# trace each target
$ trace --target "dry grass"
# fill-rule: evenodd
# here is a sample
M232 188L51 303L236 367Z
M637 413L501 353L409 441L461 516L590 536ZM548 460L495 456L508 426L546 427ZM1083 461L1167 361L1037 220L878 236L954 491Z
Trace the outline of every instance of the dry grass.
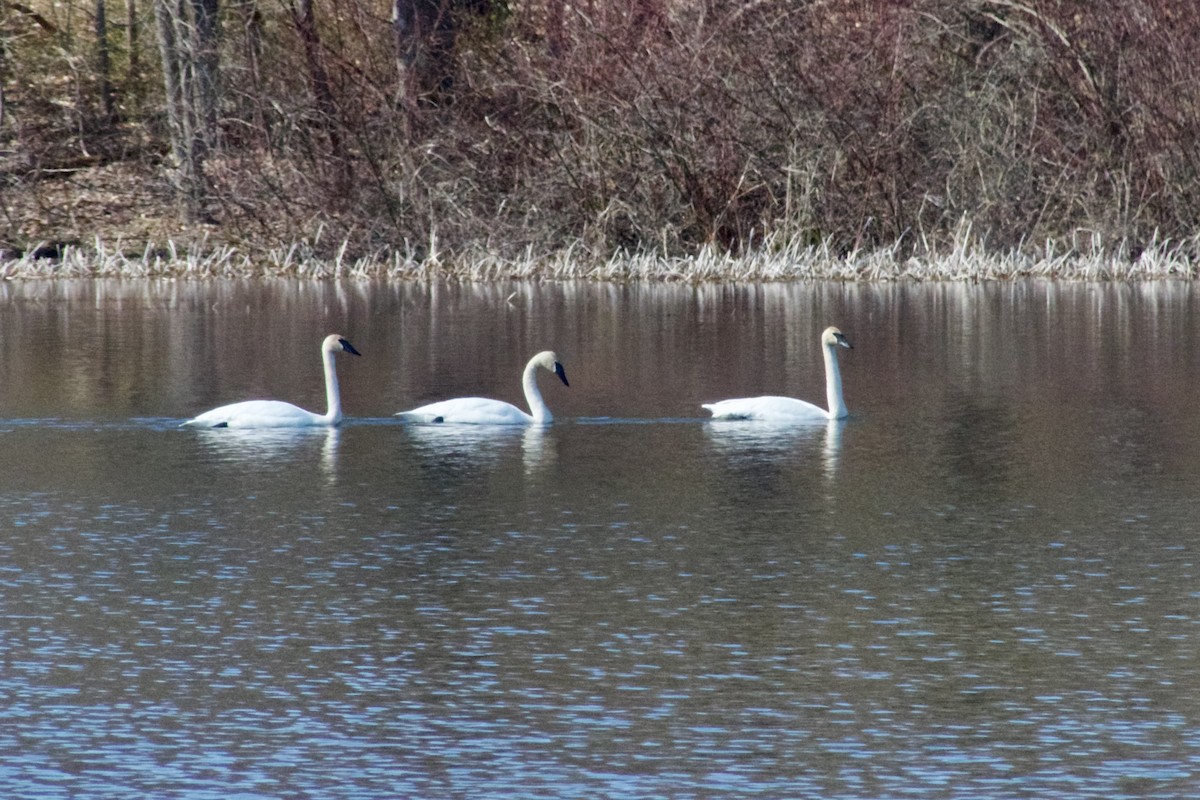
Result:
M713 245L687 257L620 253L603 259L569 250L544 258L531 251L518 258L483 252L465 256L440 253L435 240L422 249L421 257L390 252L349 258L349 245L344 242L333 259L321 257L312 247L298 245L251 254L229 246L181 248L170 242L132 254L120 246L98 240L87 246L68 246L57 259L23 257L0 262L0 278L11 280L58 278L150 278L205 279L265 276L316 280L355 279L494 281L501 279L681 282L793 281L804 280L869 281L983 281L1031 278L1096 281L1128 281L1199 278L1200 266L1195 257L1200 241L1177 243L1159 240L1135 255L1126 247L1108 249L1099 236L1083 237L1075 248L1060 252L1050 243L1035 254L1026 249L1000 253L971 240L965 230L960 241L944 255L899 257L897 248L837 254L822 246L768 240L760 247L738 256Z

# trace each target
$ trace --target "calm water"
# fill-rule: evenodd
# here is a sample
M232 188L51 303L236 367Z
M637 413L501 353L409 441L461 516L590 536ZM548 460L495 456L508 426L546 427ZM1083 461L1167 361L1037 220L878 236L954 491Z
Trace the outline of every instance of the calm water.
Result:
M1188 284L1057 285L1034 282L995 286L616 287L577 285L438 286L357 284L0 284L0 793L6 798L873 798L1182 797L1200 782L1200 292ZM550 346L564 361L572 387L541 381L559 422L544 431L479 431L395 424L393 411L460 393L519 400L519 371L531 353ZM220 403L267 394L323 411L318 343L336 330L364 353L338 362L348 420L339 431L265 435L179 430L181 419ZM703 421L699 402L766 392L823 399L818 333L837 323L856 345L841 354L850 421L799 429Z

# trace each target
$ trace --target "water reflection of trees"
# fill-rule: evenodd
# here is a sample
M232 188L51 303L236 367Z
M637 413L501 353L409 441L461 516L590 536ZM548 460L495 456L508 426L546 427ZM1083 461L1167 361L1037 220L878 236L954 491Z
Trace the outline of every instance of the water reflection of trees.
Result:
M173 415L183 417L216 403L258 396L284 397L305 406L324 404L317 347L328 329L339 330L365 301L366 286L350 283L280 280L193 282L150 280L40 281L0 284L0 300L6 312L0 319L0 349L6 402L18 409L54 409L57 414ZM294 382L303 388L295 394L288 390Z
M1167 463L1194 460L1195 448L1172 447L1153 421L1185 412L1200 376L1200 328L1195 323L1196 290L1190 283L1060 284L1032 281L986 284L872 284L670 285L506 282L477 284L263 281L40 281L0 283L0 403L9 418L185 417L223 403L264 395L319 409L325 403L317 344L330 329L349 335L365 356L339 370L348 417L390 414L417 401L480 393L520 403L519 371L533 351L551 345L565 358L572 387L556 387L550 404L560 419L606 416L654 419L701 418L701 401L770 392L819 400L821 364L815 337L826 323L842 323L858 347L841 362L851 412L900 407L930 410L942 418L937 431L920 442L936 445L944 473L962 491L1027 479L1013 464L1053 438L1055 445L1026 466L1059 474L1087 474L1101 455L1123 458L1136 470L1159 454ZM1083 393L1104 393L1108 417L1068 418Z
M1014 467L1012 461L1015 441L1020 434L1013 413L1006 406L957 390L947 392L944 398L943 425L939 431L937 452L944 481L964 500L984 500L1002 496L1007 492Z

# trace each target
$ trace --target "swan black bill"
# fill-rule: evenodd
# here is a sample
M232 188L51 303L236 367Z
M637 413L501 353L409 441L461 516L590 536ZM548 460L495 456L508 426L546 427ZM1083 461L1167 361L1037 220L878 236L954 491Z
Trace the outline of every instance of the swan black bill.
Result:
M556 361L554 365L554 372L561 380L563 384L569 387L569 383L565 373L565 371L561 363Z
M844 334L838 333L834 334L835 338L840 345L849 349L853 349L852 343L846 338Z
M347 340L341 337L338 341L344 351L357 356L361 356L361 353L355 349L353 345Z

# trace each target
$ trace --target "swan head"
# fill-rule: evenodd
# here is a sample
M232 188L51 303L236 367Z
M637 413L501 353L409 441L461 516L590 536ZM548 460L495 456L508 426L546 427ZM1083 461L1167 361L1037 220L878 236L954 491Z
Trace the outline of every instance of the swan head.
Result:
M331 334L324 339L322 347L323 351L332 353L345 352L357 356L361 355L348 340L339 334Z
M853 345L841 331L836 327L830 326L823 332L821 340L824 346L841 346L849 349L853 349Z
M531 362L537 366L553 373L561 380L563 384L569 387L569 383L564 370L563 366L556 355L553 351L544 351L534 356Z

